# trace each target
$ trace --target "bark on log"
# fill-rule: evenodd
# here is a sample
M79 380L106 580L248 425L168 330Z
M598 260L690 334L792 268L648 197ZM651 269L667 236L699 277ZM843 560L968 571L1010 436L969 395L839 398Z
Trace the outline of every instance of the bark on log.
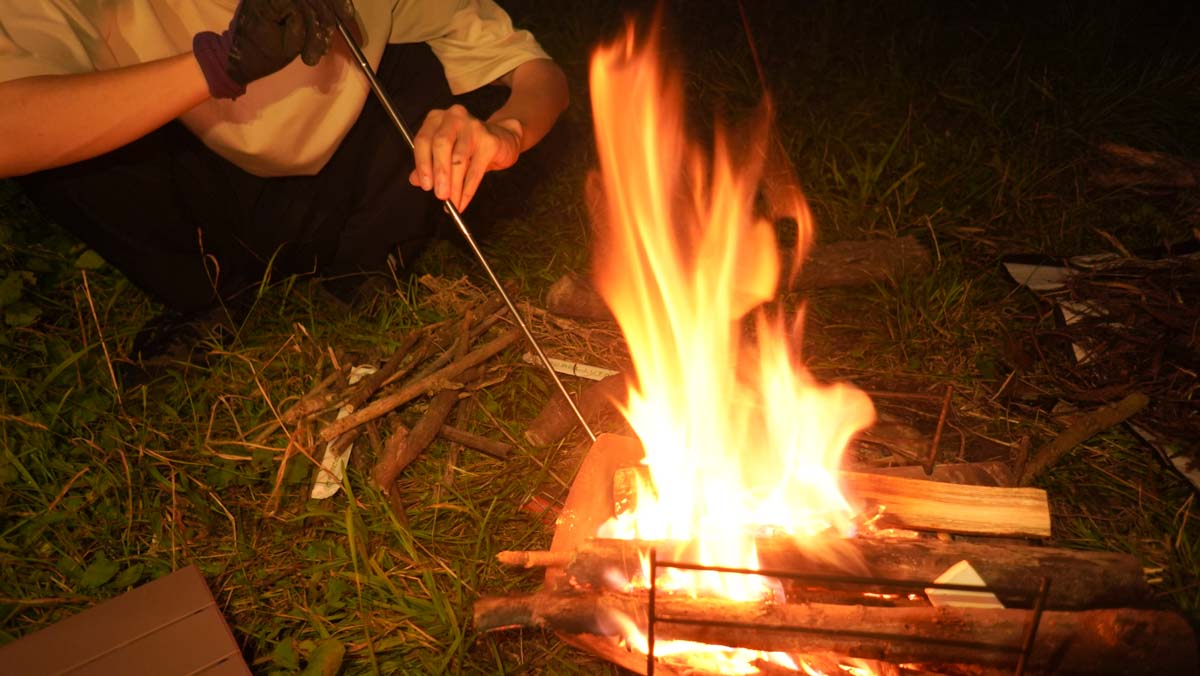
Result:
M923 608L888 608L818 604L763 604L704 598L697 599L661 594L656 598L656 640L681 640L798 654L816 650L895 663L940 664L972 664L1013 669L1032 611L1011 609ZM1189 625L1180 615L1159 610L1106 609L1074 612L1048 611L1042 614L1025 673L1060 674L1174 674L1197 673L1196 641ZM622 594L577 592L561 593L542 592L520 596L482 599L475 604L474 619L478 631L520 626L543 627L570 634L619 635L618 615L630 618L644 631L647 621L646 597ZM697 622L693 625L670 622L660 618Z
M555 391L538 416L530 423L525 432L526 439L535 446L552 444L562 440L578 423L578 419L561 393ZM583 389L576 403L584 417L591 425L607 414L616 414L617 410L614 403L624 401L627 393L626 377L622 374L617 374L592 383Z
M929 251L914 237L910 235L893 239L881 239L839 242L815 246L807 260L802 265L798 279L790 287L795 290L842 287L855 287L868 286L879 283L892 283L903 277L922 273L932 267Z
M816 575L850 575L895 580L931 582L960 560L967 560L1007 607L1032 607L1042 576L1051 580L1045 607L1053 609L1081 609L1146 605L1152 597L1140 561L1129 555L1110 552L1093 552L1044 547L942 541L935 539L892 539L870 538L836 539L810 543L807 550L791 538L760 538L757 543L761 568ZM672 543L598 539L580 545L574 552L502 552L496 557L503 563L528 567L563 567L568 579L578 586L599 589L609 585L613 573L628 579L642 570L640 553L656 547L660 559L688 560L689 556ZM823 588L821 584L810 582L793 582L791 588ZM836 584L837 589L847 588L860 595L865 587ZM909 593L905 590L872 587L869 591Z
M854 439L859 445L878 446L885 448L893 454L901 456L917 462L922 461L927 454L931 440L912 426L901 423L885 421L879 421L870 427L860 432Z

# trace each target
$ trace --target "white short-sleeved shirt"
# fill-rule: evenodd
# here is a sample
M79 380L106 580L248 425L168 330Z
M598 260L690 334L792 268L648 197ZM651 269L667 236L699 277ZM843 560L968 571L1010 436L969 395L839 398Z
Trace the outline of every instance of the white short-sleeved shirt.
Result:
M82 73L132 65L190 52L194 34L206 30L221 32L229 25L238 0L0 0L0 82L31 76ZM359 115L369 91L365 78L342 48L333 50L313 68L298 59L277 73L250 84L245 95L233 101L209 99L179 118L214 151L246 170L262 176L311 174L323 167ZM428 43L443 65L451 89L456 95L489 84L526 61L548 57L529 32L514 29L508 15L491 0L354 0L363 39L362 51L373 66L378 66L387 43Z

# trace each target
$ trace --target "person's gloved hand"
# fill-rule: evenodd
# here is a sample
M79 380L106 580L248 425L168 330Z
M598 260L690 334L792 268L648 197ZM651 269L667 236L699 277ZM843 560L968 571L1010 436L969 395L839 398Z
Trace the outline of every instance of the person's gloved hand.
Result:
M235 12L229 29L220 34L208 31L199 33L193 38L193 50L208 83L211 94L216 98L235 98L244 93L247 84L282 69L299 55L307 65L315 66L328 49L339 17L350 27L355 26L352 0L241 0Z

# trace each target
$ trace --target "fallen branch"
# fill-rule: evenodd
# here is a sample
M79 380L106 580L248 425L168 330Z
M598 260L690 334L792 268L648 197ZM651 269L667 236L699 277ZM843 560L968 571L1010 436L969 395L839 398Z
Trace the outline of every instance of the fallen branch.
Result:
M410 332L383 365L374 373L369 375L362 379L348 398L345 403L355 409L363 405L391 377L398 372L406 357L414 357L412 351L425 335L423 330L416 330ZM414 358L409 363L413 363L418 359Z
M578 423L578 419L568 403L560 392L555 391L538 416L530 423L525 432L526 439L535 446L552 444L562 440ZM583 389L576 403L584 417L591 425L606 414L615 414L617 410L615 404L624 401L627 393L627 384L624 374L615 374L590 384Z
M416 374L415 379L421 379L435 372L453 360L462 357L466 349L477 337L485 332L498 321L506 311L501 300L494 300L483 304L481 308L472 308L467 310L460 322L456 324L454 333L455 339L450 347ZM391 378L388 382L394 382L397 378ZM483 317L482 321L476 321L478 317Z
M438 433L442 438L501 460L506 459L511 453L513 449L512 445L468 432L449 425L442 425Z
M923 273L931 267L930 252L912 236L908 235L893 239L879 239L830 243L816 246L802 266L799 277L792 285L791 289L809 289L868 286L883 283L892 283L904 277Z
M385 446L385 453L381 455L372 472L372 477L376 485L383 491L388 491L398 475L422 452L427 448L438 435L444 423L460 396L459 390L449 389L438 393L431 399L428 409L418 422L409 430L396 433L401 437L394 441L390 437Z
M1044 471L1055 464L1073 448L1102 431L1121 423L1139 412L1149 404L1149 398L1138 391L1127 396L1116 404L1098 409L1080 417L1076 422L1052 440L1038 449L1028 460L1019 481L1020 485L1029 485Z
M512 329L459 359L426 376L406 385L394 393L378 398L357 411L335 421L320 432L320 441L330 441L346 431L364 423L382 416L443 383L456 377L465 371L481 364L513 344L522 337L519 329Z
M841 471L840 476L848 499L881 506L885 509L877 525L885 527L967 534L981 534L1041 538L1051 536L1051 523L1046 492L1037 489L963 485L911 479L858 472Z
M1025 610L934 607L894 608L824 604L772 604L658 594L656 604L655 640L682 640L796 654L817 651L904 664L964 664L1012 668L1016 663L1032 613ZM1080 674L1131 674L1196 673L1197 659L1193 630L1179 614L1161 611L1125 609L1075 611L1047 611L1042 613L1027 665L1027 673ZM518 627L543 627L570 634L619 636L622 624L613 618L626 617L645 633L647 622L646 597L611 593L579 592L542 592L520 596L484 598L474 604L475 628L480 631Z
M252 439L252 443L262 443L276 430L280 423L289 425L326 410L335 404L340 394L326 391L339 379L345 379L349 369L336 368L312 388L277 418L273 419Z

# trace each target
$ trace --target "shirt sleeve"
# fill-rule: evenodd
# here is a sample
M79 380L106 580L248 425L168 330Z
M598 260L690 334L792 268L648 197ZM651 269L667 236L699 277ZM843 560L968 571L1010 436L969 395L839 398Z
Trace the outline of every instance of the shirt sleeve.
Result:
M11 7L9 2L0 2L0 82L42 75L54 75L90 72L97 68L84 42L99 42L92 25L85 19L72 12L65 12L53 2L29 3L17 2Z
M448 18L444 31L426 41L442 64L451 90L455 94L466 93L491 83L527 61L550 58L529 31L514 29L510 16L492 0L461 0Z

